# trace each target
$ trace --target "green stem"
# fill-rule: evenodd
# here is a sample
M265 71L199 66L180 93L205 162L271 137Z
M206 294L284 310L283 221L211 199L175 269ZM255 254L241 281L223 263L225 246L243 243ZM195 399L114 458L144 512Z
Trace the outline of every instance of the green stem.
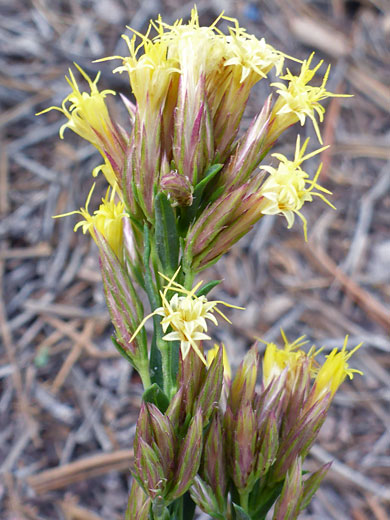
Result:
M157 341L157 345L161 353L162 367L163 377L164 391L170 400L173 393L174 387L172 379L172 360L171 349L170 345L166 342L158 338Z
M139 374L141 378L144 389L145 390L146 390L152 385L149 368L149 363L147 357L145 361L142 365L138 365L137 368Z
M245 511L246 512L248 511L249 503L249 492L247 491L243 492L239 491L240 499L240 505Z
M190 290L192 289L195 273L190 269L185 272L184 285L185 289Z

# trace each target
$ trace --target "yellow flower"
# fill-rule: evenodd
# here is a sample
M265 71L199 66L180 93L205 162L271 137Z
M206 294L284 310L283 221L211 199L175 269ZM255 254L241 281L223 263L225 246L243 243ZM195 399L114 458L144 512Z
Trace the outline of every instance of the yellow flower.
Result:
M305 152L309 141L309 137L300 149L300 137L298 134L296 145L294 160L290 161L284 155L277 153L271 155L280 161L277 168L266 165L261 167L270 174L261 187L259 192L262 197L259 208L264 215L280 214L284 215L288 223L288 229L294 224L295 213L299 216L303 222L305 240L307 240L307 221L300 211L305 202L313 200L313 196L317 196L334 209L335 208L321 192L331 194L331 192L322 187L316 182L321 171L322 163L318 168L313 180L310 180L308 175L300 166L302 162L316 155L329 147L324 147L305 155ZM319 192L313 192L315 188Z
M312 70L310 67L314 54L314 52L309 58L303 62L299 76L294 76L287 68L287 73L280 78L288 81L288 85L278 82L272 83L271 86L277 87L277 92L279 96L273 108L271 119L273 122L270 135L266 139L271 143L287 128L291 125L299 121L303 127L308 116L311 119L320 143L322 144L322 140L316 118L316 114L321 123L324 117L325 109L319 102L329 97L351 97L347 95L341 95L332 93L326 90L326 85L329 75L330 67L329 65L320 86L313 86L308 84L313 78L318 69L322 66L323 61L320 61Z
M144 121L148 112L151 114L159 114L163 109L168 92L175 88L175 81L177 82L179 70L177 60L168 57L168 43L157 38L149 39L148 35L153 27L156 28L156 24L150 23L146 36L128 27L134 34L131 39L126 35L121 35L127 45L130 54L128 57L116 56L109 57L98 60L98 62L107 60L118 59L122 60L123 64L113 70L114 73L119 72L127 72L129 76L130 84L133 93L136 99L138 112L142 121ZM137 36L141 39L141 43L136 45Z
M101 152L104 157L103 149L107 140L112 142L113 140L111 119L104 99L109 94L115 95L115 91L109 90L98 91L97 85L100 75L100 71L97 75L94 81L84 72L82 68L75 64L76 67L88 83L90 89L90 93L80 91L79 87L71 69L69 69L69 77L65 78L73 90L64 100L61 107L52 106L44 110L37 115L53 110L57 110L63 113L67 117L68 121L62 125L59 132L62 140L65 129L69 128L82 137L91 143Z
M306 336L301 336L292 343L288 342L286 335L281 331L282 337L285 344L283 349L278 348L274 343L268 343L265 352L263 359L263 382L266 387L274 378L279 377L287 368L287 386L292 390L297 376L300 376L300 371L303 364L307 364L307 369L313 377L315 370L315 357L321 350L316 351L313 345L307 354L300 348L309 342L303 341Z
M171 279L160 273L161 277L168 281L168 283L160 294L162 302L162 306L156 309L142 320L130 341L134 339L149 318L155 315L162 316L161 325L165 334L170 326L172 331L167 333L163 338L166 341L180 341L183 358L187 356L190 348L193 348L196 353L206 366L208 364L199 345L199 341L212 339L204 332L207 332L207 324L206 320L212 321L215 325L219 325L213 312L216 312L231 324L229 319L218 309L217 305L221 304L231 308L243 309L222 301L208 301L205 296L195 296L203 282L199 282L190 292L174 280L179 272L180 267ZM167 295L169 291L174 292L172 298L168 299Z
M86 207L79 210L56 216L54 218L62 217L75 214L79 214L86 219L77 223L74 228L74 232L81 227L84 234L88 231L91 235L97 245L99 245L96 234L96 231L102 235L119 259L121 259L123 242L123 229L122 220L126 215L124 204L123 202L114 203L115 189L112 190L109 198L109 188L98 209L91 215L88 208L89 204L95 185L93 184L86 201Z
M313 401L316 401L328 393L332 397L346 378L348 376L351 380L355 373L362 375L362 371L355 369L349 368L348 361L353 354L362 346L362 342L352 350L347 353L346 348L348 337L347 335L342 348L339 352L337 348L333 349L330 354L326 356L326 360L317 373L315 380Z
M96 61L103 61L109 59L121 59L124 63L113 72L128 71L131 86L141 114L145 113L148 103L154 112L159 111L163 106L168 93L171 98L179 75L184 77L184 84L194 91L202 75L204 77L211 114L215 114L225 93L234 100L234 94L230 92L232 88L239 90L241 84L245 83L244 92L248 93L252 86L263 77L274 67L278 76L283 68L284 55L266 43L264 39L259 40L253 35L247 34L246 30L240 27L236 19L221 15L208 27L200 26L198 13L196 7L191 10L191 19L186 24L180 18L171 25L162 21L161 17L151 22L145 36L128 27L134 34L133 38L123 35L129 50L130 57L113 56ZM229 36L215 27L221 19L234 23L234 27L229 27ZM154 28L156 35L152 39L149 35ZM141 43L136 45L137 36L141 39ZM246 95L241 95L246 102Z
M223 354L224 379L229 382L231 379L231 368L227 354L227 352L224 344L222 344ZM209 367L217 355L219 350L219 345L215 344L213 348L212 348L207 351L207 366Z
M335 393L347 376L352 379L354 373L363 374L360 370L349 368L348 361L353 354L360 348L362 344L357 345L351 352L346 352L346 345L348 340L348 336L346 336L343 347L339 352L336 347L330 354L326 356L326 360L321 367L314 358L322 351L322 348L317 350L313 345L307 353L299 348L307 343L302 336L290 344L282 330L282 335L285 345L283 349L279 349L274 343L268 343L263 360L263 380L265 387L275 378L279 377L284 371L286 375L286 386L289 396L294 398L294 388L299 378L308 373L311 379L315 380L306 405L308 409L328 394L332 398Z
M281 73L284 61L284 55L265 42L265 39L258 40L254 35L247 34L246 29L239 27L238 21L233 18L224 17L223 18L234 23L234 27L229 27L230 36L226 38L227 45L226 47L227 55L224 63L224 67L236 67L240 72L240 84L248 79L253 84L262 78L265 78L270 70L275 67L277 76Z
M194 86L198 83L200 76L203 74L207 76L216 69L220 67L225 54L225 36L217 31L215 27L222 15L217 18L210 27L203 27L199 25L199 20L197 9L193 8L191 12L191 17L187 24L183 24L182 20L177 20L173 25L165 24L160 18L155 26L158 32L157 41L166 43L168 47L168 57L178 63L180 73L188 75L187 82L192 80Z

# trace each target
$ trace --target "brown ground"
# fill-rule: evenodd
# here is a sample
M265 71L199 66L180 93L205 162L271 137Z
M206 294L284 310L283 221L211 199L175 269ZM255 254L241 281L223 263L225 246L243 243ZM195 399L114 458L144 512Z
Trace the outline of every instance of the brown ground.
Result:
M189 13L192 3L181 6L177 0L135 2L123 0L15 0L0 5L0 100L4 108L0 116L0 136L4 139L0 157L0 335L3 348L0 352L0 517L9 520L109 520L123 518L129 479L128 468L141 388L126 362L119 358L110 343L110 329L96 259L96 250L84 236L72 232L75 218L52 221L51 215L83 206L91 182L90 173L99 160L94 150L69 133L64 141L57 139L61 117L55 112L36 118L33 113L54 103L59 104L68 91L63 75L74 60L91 73L98 69L90 60L106 55L124 53L120 37L126 23L141 31L150 17L162 12L168 22ZM286 53L305 59L311 51L333 65L328 90L354 94L354 99L331 99L322 131L326 142L334 145L323 155L322 184L332 190L337 213L319 201L304 209L309 222L309 242L305 244L299 222L288 232L283 219L267 218L226 257L210 275L226 278L219 296L247 308L247 313L231 315L236 325L216 330L216 338L225 342L236 366L255 336L277 341L282 327L291 340L303 334L318 345L341 346L346 333L351 347L364 340L364 345L351 364L366 373L341 387L309 462L310 469L334 459L332 470L303 519L382 520L390 519L390 342L389 338L390 272L390 158L389 154L390 6L388 0L345 1L263 0L254 3L210 0L197 3L203 24L210 23L223 7L228 15L238 17L242 25ZM111 75L111 64L102 64L104 86L127 92L125 77ZM260 96L251 100L250 111L258 110ZM285 151L292 152L292 138L286 138Z

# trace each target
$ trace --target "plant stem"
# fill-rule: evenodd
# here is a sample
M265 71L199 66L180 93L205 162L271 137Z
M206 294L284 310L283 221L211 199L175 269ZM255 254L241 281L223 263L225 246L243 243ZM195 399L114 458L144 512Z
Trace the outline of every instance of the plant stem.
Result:
M152 383L151 380L149 368L149 363L147 359L144 361L147 361L140 366L139 364L137 367L138 372L141 378L144 389L145 390L150 387Z
M242 492L239 491L240 499L240 505L246 512L248 511L249 501L249 493L248 491Z
M185 273L184 283L184 287L188 290L191 290L193 285L193 282L195 274L192 270L187 270Z
M173 390L172 373L172 362L171 349L169 344L157 337L157 345L161 353L163 379L164 391L170 400L171 399Z

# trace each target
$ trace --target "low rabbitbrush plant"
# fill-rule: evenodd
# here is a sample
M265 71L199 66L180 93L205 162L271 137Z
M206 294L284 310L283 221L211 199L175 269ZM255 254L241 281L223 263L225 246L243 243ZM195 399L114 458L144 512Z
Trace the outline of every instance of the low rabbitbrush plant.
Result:
M97 246L105 294L115 332L114 345L139 374L145 389L134 441L133 481L126 514L127 520L192 520L197 506L213 519L263 520L272 508L274 520L294 519L307 506L329 468L329 463L310 475L301 467L324 421L334 395L343 380L360 372L347 365L353 351L333 349L322 366L317 362L318 349L303 350L304 337L290 342L282 332L284 346L267 343L261 366L257 345L250 349L232 379L224 346L209 346L208 324L227 319L220 307L238 307L219 300L208 300L208 294L220 281L193 284L196 275L216 262L265 215L283 215L290 229L296 215L303 221L304 235L307 240L307 223L301 208L316 197L333 207L327 197L332 194L318 183L321 167L311 176L302 164L328 147L323 146L308 153L309 138L303 142L297 133L294 158L271 152L286 128L306 125L309 119L322 146L319 125L326 111L320 102L335 95L326 90L329 67L318 87L314 79L322 63L313 66L314 55L301 63L246 32L236 20L222 15L209 27L201 27L195 8L188 23L178 20L171 26L159 18L151 23L145 36L133 30L133 37L124 36L130 54L126 57L114 56L103 60L120 60L114 72L128 74L134 102L121 95L129 118L123 125L112 118L106 102L116 92L98 89L99 73L93 81L77 64L76 68L88 85L83 91L71 69L67 80L72 90L60 107L49 107L61 112L67 119L60 129L61 139L68 128L94 145L102 156L102 164L93 170L93 176L103 173L109 188L98 209L90 211L92 188L84 208L70 213L83 217L74 227L90 234ZM245 131L240 135L240 124L251 90L260 81L268 81L270 72L279 79L269 85L273 91ZM296 77L284 64L293 59L302 69ZM153 334L149 337L144 324L153 321ZM221 22L228 26L227 34L217 27Z

